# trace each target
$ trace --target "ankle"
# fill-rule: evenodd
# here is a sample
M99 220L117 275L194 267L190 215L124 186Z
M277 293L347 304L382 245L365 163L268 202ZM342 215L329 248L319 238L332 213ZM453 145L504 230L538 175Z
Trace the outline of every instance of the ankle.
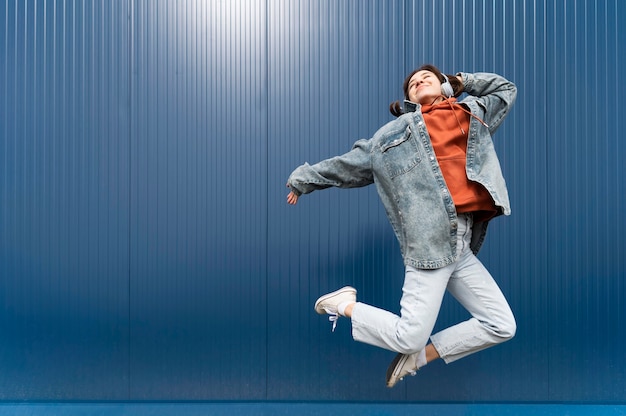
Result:
M350 318L352 314L352 310L355 303L356 302L350 301L344 301L337 306L337 310L340 315L346 317Z
M428 344L424 350L425 351L426 361L427 363L438 359L440 356L438 352L435 348L433 344L431 343L432 344Z
M426 348L425 348L417 354L416 361L416 365L417 369L418 369L424 366L428 363L427 359Z

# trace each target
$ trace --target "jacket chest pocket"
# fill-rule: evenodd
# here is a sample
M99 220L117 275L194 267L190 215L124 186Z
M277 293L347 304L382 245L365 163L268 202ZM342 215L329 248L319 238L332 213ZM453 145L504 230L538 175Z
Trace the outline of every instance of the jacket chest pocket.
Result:
M421 160L421 153L417 142L407 129L404 135L381 145L381 150L383 162L388 175L393 178L408 172L417 166Z

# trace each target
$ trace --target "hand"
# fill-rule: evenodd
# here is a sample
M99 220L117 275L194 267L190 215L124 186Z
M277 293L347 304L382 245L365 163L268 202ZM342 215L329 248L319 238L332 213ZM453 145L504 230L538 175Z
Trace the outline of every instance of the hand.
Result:
M299 197L292 191L288 194L287 199L287 203L291 205L296 205ZM287 186L288 187L289 187L288 183Z
M289 193L287 199L288 204L293 205L297 204L297 202L299 197L293 192L293 191Z
M462 91L464 91L464 81L462 76L460 75L458 75L457 78L460 82L462 87Z

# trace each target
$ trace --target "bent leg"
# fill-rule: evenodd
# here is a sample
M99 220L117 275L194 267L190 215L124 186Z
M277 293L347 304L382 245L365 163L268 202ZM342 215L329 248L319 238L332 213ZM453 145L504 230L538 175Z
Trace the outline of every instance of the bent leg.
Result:
M445 362L449 363L512 338L516 330L516 325L514 317L509 305L497 284L489 272L470 250L466 250L462 255L457 269L450 279L448 285L448 290L472 315L471 319L448 328L431 336L431 341Z
M361 303L356 303L352 311L352 332L354 340L390 350L407 354L411 354L422 350L426 344L435 324L447 285L454 266L450 266L434 270L422 270L407 266L403 288L403 293L400 304L401 308L400 316L385 310Z

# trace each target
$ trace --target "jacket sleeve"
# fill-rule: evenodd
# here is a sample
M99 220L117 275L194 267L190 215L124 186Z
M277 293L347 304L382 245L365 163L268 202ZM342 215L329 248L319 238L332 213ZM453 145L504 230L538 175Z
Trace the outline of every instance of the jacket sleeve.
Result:
M287 183L297 196L319 190L331 187L348 188L362 187L373 183L373 176L371 168L371 140L358 140L350 151L340 156L327 159L313 165L306 163L295 169L290 175Z
M491 134L495 132L508 113L515 101L517 93L517 89L515 85L503 77L496 74L486 73L459 73L463 78L465 91L471 96L470 100L473 99L485 110L485 116L484 120L488 127Z

